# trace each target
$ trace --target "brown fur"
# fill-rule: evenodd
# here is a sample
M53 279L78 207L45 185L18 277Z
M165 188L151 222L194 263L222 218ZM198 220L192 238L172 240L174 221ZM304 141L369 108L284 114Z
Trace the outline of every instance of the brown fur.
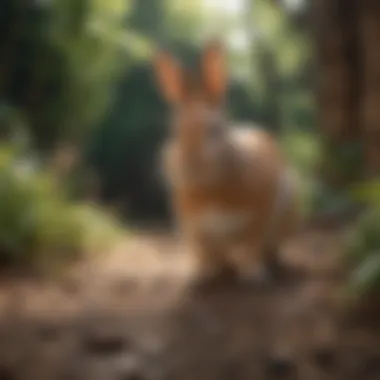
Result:
M287 183L294 187L286 188L285 180L281 179L288 168L285 160L274 139L267 133L259 129L230 128L221 130L220 136L210 137L213 128L217 131L218 126L225 121L221 113L223 96L226 90L226 76L222 52L218 44L208 44L203 55L201 86L185 86L186 80L184 72L172 58L166 53L157 56L156 65L159 82L166 97L176 108L173 120L172 138L168 140L164 149L164 169L171 193L173 208L182 231L192 244L202 270L205 275L216 275L226 264L233 265L243 277L254 277L260 274L268 252L278 249L279 244L293 232L298 221L297 195L294 181ZM219 233L214 234L202 227L206 210L211 209L226 217L219 228L225 227L231 232L224 235ZM286 195L279 208L274 204L280 195ZM234 217L241 226L232 232ZM249 218L243 223L243 215ZM220 222L215 220L216 226Z

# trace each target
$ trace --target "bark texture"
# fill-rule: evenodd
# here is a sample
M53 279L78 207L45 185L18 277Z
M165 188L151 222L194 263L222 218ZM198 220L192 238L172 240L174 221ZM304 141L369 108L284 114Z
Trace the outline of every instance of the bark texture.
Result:
M346 184L365 175L380 176L380 14L380 2L376 0L313 0L310 12L313 25L315 48L318 65L318 86L316 90L319 113L319 124L326 142L326 151L331 153L331 159L324 169L330 183L338 185ZM334 161L339 161L341 165L335 165Z

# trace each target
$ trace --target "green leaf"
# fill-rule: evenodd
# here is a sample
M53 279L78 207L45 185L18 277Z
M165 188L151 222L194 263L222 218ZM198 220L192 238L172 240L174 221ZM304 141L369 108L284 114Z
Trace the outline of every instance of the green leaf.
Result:
M353 273L351 278L350 285L360 296L370 291L375 290L379 290L380 280L380 251L376 251L367 256L363 261Z
M380 180L375 180L370 182L353 187L350 193L353 198L358 201L369 203L376 207L380 207Z

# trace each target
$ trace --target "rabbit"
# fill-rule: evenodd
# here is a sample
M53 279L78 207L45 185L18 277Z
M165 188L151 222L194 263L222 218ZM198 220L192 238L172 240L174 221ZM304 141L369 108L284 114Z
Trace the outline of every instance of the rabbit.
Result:
M195 75L185 70L171 53L165 50L158 50L154 59L154 69L158 87L164 99L172 108L170 123L171 130L162 150L162 159L164 175L171 201L174 216L180 231L191 245L198 264L199 280L212 281L227 270L232 269L242 281L262 283L270 279L278 259L279 246L284 240L294 234L299 223L298 181L296 173L286 161L274 138L262 129L241 125L232 125L225 114L224 100L227 92L228 76L223 44L214 40L205 44L201 54L199 75Z

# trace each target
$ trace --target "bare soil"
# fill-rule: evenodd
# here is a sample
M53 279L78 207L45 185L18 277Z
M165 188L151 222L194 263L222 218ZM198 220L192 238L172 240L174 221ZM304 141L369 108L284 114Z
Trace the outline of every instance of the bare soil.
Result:
M4 279L0 286L0 380L88 380L156 380L290 379L311 380L332 379L353 380L380 379L380 330L378 325L354 318L345 306L342 289L345 277L341 267L339 231L304 231L284 249L284 259L289 267L289 274L267 289L251 288L233 283L220 285L208 290L198 290L191 285L192 269L191 254L169 233L137 233L113 253L81 263L59 280Z

